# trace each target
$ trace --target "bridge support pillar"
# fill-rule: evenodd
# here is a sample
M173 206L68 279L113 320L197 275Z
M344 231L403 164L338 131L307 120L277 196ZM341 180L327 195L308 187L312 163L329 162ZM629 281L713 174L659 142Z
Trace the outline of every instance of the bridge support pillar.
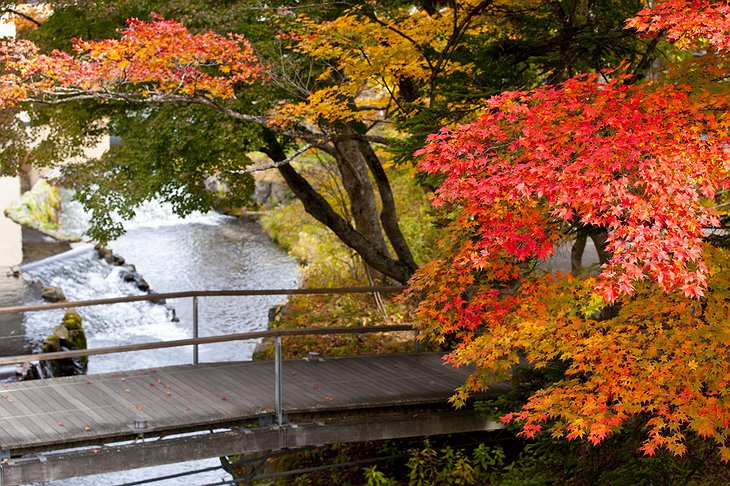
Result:
M283 400L282 391L283 387L282 376L282 349L281 336L276 335L275 344L275 400L276 422L279 425L285 425L285 419L283 411Z

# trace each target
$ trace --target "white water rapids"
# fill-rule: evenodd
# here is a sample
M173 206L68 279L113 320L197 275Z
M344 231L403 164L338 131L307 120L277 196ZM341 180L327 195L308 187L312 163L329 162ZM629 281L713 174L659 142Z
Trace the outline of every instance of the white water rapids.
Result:
M299 285L296 263L277 249L255 222L216 214L196 214L182 220L175 216L165 206L151 205L142 210L136 219L126 226L128 233L107 246L135 267L149 284L152 291L159 293L199 289L260 289L295 288ZM179 339L192 337L191 299L167 301L167 306L146 302L129 303L77 309L82 316L90 348ZM97 257L94 248L87 244L78 244L69 252L22 267L23 278L48 286L60 286L69 300L83 300L141 294L134 284L124 282L120 277L120 267L110 265ZM199 303L200 336L263 330L267 326L269 308L285 301L281 296L221 297L201 299ZM171 348L159 350L90 357L89 374L126 369L150 368L192 362L191 348ZM218 465L218 459L180 464L46 483L55 486L89 486L119 484ZM250 360L256 342L234 342L200 346L200 361ZM25 314L24 325L27 338L31 343L39 343L61 319L64 311L48 311ZM219 470L212 472L154 483L158 485L208 484L231 478ZM70 231L81 231L85 217L73 208L62 221Z

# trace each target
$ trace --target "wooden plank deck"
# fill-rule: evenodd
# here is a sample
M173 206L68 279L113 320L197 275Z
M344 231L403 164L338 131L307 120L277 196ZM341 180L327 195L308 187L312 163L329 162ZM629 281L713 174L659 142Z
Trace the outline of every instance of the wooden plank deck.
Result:
M5 384L0 389L0 449L12 455L130 439L138 434L131 427L135 419L142 418L149 423L144 435L159 435L232 426L274 413L274 363L269 361L202 364ZM286 360L283 364L283 400L285 413L290 417L300 414L315 415L346 411L364 411L372 409L445 403L469 373L469 369L456 369L443 365L439 352L415 354L328 358L321 362Z

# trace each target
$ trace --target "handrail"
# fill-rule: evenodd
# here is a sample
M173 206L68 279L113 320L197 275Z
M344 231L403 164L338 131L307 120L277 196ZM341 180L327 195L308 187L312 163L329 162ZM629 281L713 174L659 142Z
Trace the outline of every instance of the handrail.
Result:
M397 292L407 289L403 286L385 286L381 287L320 288L300 289L274 289L252 290L195 290L178 292L147 294L135 296L130 296L82 301L68 301L53 303L23 306L0 307L0 314L7 314L69 308L73 308L141 301L155 301L180 298L201 297L246 296L289 295L349 294L350 293Z
M193 345L217 343L253 339L271 337L282 337L308 335L359 334L381 332L416 331L412 325L381 325L379 326L339 327L323 328L303 328L260 331L193 338L159 342L96 348L91 349L9 356L0 358L0 366L5 365L24 363L32 361L66 359L87 356L177 347Z
M270 337L275 338L274 374L275 402L275 422L280 425L286 422L283 406L282 355L282 337L289 336L344 334L403 331L416 331L416 350L418 350L418 329L410 325L403 325L284 329L201 337L198 336L198 297L282 295L300 295L399 292L406 288L399 286L385 287L321 288L305 289L232 290L198 290L170 293L154 294L82 301L71 301L29 306L0 307L0 314L72 308L140 301L157 301L165 299L192 298L193 306L193 338L169 341L78 350L0 357L0 365L18 364L38 360L47 360L65 359L96 355L186 346L193 345L193 364L198 365L198 345Z

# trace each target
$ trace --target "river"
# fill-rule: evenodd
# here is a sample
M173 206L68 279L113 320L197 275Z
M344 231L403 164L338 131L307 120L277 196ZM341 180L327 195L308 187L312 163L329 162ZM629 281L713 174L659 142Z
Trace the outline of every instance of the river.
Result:
M298 272L296 263L280 251L262 231L255 221L216 214L196 214L184 219L176 218L166 207L154 204L144 209L136 219L127 225L127 234L107 245L133 265L156 293L198 289L239 289L294 288L298 286ZM80 309L90 347L98 347L187 338L192 336L191 299L170 300L164 305L142 302ZM141 294L133 284L124 282L120 277L121 267L110 265L98 258L92 246L82 243L65 253L21 267L26 287L32 288L34 282L62 287L69 301ZM266 329L269 308L283 302L280 296L263 297L219 297L199 300L200 336ZM192 348L173 348L160 350L90 357L89 373L155 367L192 362ZM220 465L218 459L213 459L47 483L54 486L82 486L119 484ZM200 361L227 361L251 359L255 341L200 346ZM25 337L31 347L37 345L62 318L62 310L27 314L23 322ZM153 483L157 485L208 484L231 478L221 470ZM65 223L72 233L84 225L74 209ZM35 292L25 291L26 303L38 302Z

